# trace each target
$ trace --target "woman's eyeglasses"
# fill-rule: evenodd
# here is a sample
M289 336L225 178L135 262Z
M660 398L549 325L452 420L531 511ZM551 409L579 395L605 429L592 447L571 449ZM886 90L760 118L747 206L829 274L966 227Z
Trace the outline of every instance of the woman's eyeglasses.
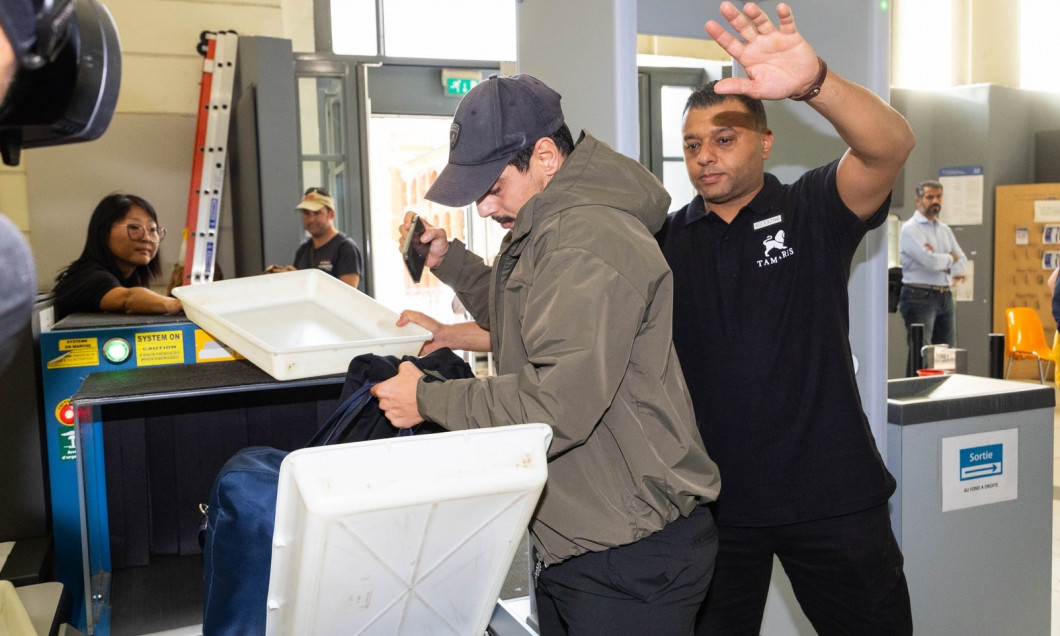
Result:
M126 228L129 239L136 241L143 240L146 232L147 240L153 243L159 243L165 238L166 232L165 228L157 226L147 228L139 224L128 223L122 225Z

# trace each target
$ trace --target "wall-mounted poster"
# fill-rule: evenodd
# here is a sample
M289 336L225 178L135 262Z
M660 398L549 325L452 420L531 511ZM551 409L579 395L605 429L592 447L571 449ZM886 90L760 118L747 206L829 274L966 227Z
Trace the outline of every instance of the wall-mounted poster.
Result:
M983 221L983 202L984 176L982 166L957 166L939 169L939 180L943 187L942 218L950 225L981 225Z

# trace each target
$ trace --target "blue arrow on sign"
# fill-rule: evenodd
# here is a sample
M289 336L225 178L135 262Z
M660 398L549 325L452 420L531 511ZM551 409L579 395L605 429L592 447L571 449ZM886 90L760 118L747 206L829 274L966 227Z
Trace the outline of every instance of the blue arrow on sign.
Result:
M960 481L997 476L1003 474L1003 444L994 444L963 449L960 452Z

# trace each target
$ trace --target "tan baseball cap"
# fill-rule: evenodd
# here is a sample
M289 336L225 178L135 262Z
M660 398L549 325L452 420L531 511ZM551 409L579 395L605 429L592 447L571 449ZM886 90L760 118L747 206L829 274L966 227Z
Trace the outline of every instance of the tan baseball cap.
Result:
M326 207L334 210L334 204L331 197L316 191L310 191L295 208L297 210L303 210L316 211Z

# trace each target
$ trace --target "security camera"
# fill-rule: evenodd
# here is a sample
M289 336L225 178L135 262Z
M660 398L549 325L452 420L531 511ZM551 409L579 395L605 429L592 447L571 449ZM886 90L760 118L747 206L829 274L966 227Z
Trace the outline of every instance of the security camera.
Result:
M105 6L95 0L0 0L0 25L10 41L15 54L16 68L14 79L0 107L0 155L6 165L19 165L21 149L93 140L103 134L111 120L119 92L121 69L120 43L114 20Z

